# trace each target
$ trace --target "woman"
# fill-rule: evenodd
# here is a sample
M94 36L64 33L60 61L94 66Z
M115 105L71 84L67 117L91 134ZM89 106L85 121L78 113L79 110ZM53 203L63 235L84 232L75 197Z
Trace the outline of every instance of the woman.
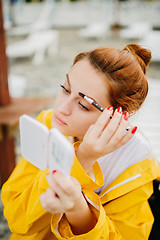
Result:
M57 172L41 171L22 158L9 179L4 185L2 191L2 200L4 204L4 213L8 221L12 234L11 239L85 239L89 240L112 239L148 239L154 221L148 202L153 190L153 181L158 175L159 166L153 157L150 146L140 132L136 131L137 127L133 126L128 130L128 122L129 116L139 109L147 96L148 86L145 76L146 68L150 61L151 57L150 51L135 44L125 46L122 51L111 48L99 48L92 51L81 53L74 59L74 63L66 77L64 85L61 85L61 89L55 103L54 110L44 111L36 118L49 128L56 127L73 142L75 149L75 157L70 179ZM83 98L84 95L94 100L104 111L102 112Z

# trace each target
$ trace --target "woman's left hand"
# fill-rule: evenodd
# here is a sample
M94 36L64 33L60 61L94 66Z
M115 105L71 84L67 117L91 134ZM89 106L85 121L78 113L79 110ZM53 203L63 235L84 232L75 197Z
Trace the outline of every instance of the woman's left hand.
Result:
M50 173L46 176L46 178L50 187L45 192L41 194L40 199L42 207L47 211L53 214L59 213L70 212L75 211L81 201L85 201L83 195L81 191L81 187L79 183L76 179L72 177L68 178L66 177L61 173L57 171L54 174Z

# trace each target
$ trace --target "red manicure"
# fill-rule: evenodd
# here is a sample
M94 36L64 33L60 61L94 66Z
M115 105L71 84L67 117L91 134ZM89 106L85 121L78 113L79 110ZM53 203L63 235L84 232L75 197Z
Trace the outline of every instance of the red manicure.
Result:
M134 134L136 132L137 128L137 126L136 126L132 129L131 133Z
M117 113L118 111L121 115L122 111L122 107L120 105L117 109Z
M113 110L113 106L110 106L106 109L112 111Z
M124 120L126 120L127 121L129 116L128 112L125 112L124 115Z
M57 170L53 170L52 173L53 174L57 172Z

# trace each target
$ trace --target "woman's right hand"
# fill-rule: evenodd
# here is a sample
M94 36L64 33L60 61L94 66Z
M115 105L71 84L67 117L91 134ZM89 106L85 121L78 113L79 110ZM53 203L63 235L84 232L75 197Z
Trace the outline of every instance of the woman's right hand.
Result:
M82 142L79 147L76 151L76 154L81 164L85 170L89 169L94 163L97 159L110 153L114 151L119 148L130 140L133 136L137 128L138 127L133 127L126 131L128 124L128 119L129 115L126 111L123 115L121 106L117 108L113 114L113 108L111 107L109 108L104 110L100 117L98 119L96 123L90 126L84 137Z

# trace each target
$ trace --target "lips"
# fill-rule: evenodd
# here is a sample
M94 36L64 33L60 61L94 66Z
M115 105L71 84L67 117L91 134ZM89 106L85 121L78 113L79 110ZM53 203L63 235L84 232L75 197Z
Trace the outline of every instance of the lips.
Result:
M67 125L67 123L62 120L59 116L55 115L54 117L56 122L60 125Z

